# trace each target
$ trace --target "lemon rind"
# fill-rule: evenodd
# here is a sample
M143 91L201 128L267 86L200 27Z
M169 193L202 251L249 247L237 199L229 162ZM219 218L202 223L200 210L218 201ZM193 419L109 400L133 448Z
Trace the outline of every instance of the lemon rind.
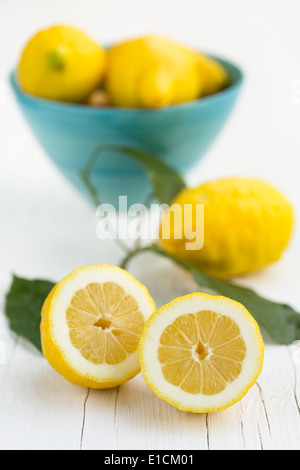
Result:
M156 395L164 401L183 411L197 413L205 413L219 411L225 409L241 400L255 383L262 370L264 355L264 344L260 332L258 324L243 305L231 299L220 296L212 296L208 294L200 293L194 293L175 299L152 314L146 323L139 344L139 357L142 373L145 380L148 385ZM248 324L255 349L255 357L253 360L252 372L249 372L243 384L230 396L229 390L234 391L234 386L238 383L236 378L226 389L228 397L225 400L226 393L222 392L212 397L202 394L194 395L181 391L178 393L179 388L171 384L164 379L160 366L155 367L154 360L159 343L155 344L151 338L151 331L155 326L156 321L163 318L164 314L184 305L186 306L189 301L195 301L195 312L180 307L181 314L188 313L196 313L198 300L203 300L208 308L214 309L218 314L218 305L222 304L226 309L228 314L229 307L235 310L242 320L238 324L244 323L243 332ZM158 367L160 368L160 377L157 376ZM158 359L156 354L156 366L159 365ZM165 326L171 323L166 320ZM249 339L246 343L249 349ZM185 401L179 398L185 396ZM151 350L154 351L151 355Z

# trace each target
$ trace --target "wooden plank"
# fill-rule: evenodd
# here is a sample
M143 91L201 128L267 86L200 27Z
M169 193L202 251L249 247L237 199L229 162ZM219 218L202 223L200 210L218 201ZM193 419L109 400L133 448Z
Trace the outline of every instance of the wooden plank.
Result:
M300 450L300 419L299 408L295 393L296 387L296 379L293 365L288 347L280 345L268 345L266 349L265 360L263 371L259 380L261 399L263 401L266 418L268 423L269 433L262 435L262 443L266 437L266 447L270 447L274 450Z
M260 386L258 381L250 390L240 403L241 409L241 424L245 450L271 450L272 448L269 425L266 413L265 406Z
M158 398L148 387L140 374L136 378L117 388L110 391L92 391L87 403L83 439L83 449L104 449L109 450L120 449L124 450L131 449L161 450L165 449L174 450L184 450L207 449L207 438L206 419L205 415L198 415L181 412Z
M86 389L71 385L66 381L51 368L43 357L39 354L27 349L23 343L19 340L14 353L13 360L6 374L4 382L0 388L0 449L5 450L19 449L23 450L40 450L79 449L83 422L84 401L87 393Z
M209 414L207 419L208 423L208 444L209 450L244 450L244 445L241 421L241 409L239 403L227 409L222 411Z
M118 431L116 423L116 419L118 392L119 388L112 388L114 389L102 390L90 390L86 401L84 417L84 424L82 429L81 450L100 450L117 449L118 441Z
M206 432L205 419L200 415L184 413L159 399L149 388L140 374L137 378L130 382L120 389L119 404L118 409L117 420L119 433L119 446L126 449L137 448L158 450L167 449L173 450L180 449L206 449ZM128 424L132 431L131 433L125 432Z
M299 412L300 408L300 341L295 341L293 344L288 347L288 352L291 360L294 376L294 393L295 401Z

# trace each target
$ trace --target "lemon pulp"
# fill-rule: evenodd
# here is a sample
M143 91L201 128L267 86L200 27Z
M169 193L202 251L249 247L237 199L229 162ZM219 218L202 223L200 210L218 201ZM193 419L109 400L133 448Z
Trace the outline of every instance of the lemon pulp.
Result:
M181 388L185 392L193 394L214 395L221 392L238 377L241 372L246 353L246 345L244 340L241 336L239 327L234 320L225 315L221 315L209 310L204 310L194 314L185 314L179 317L164 330L160 338L160 343L158 351L158 358L164 378L171 384Z
M66 313L67 324L69 328L69 334L71 343L80 353L87 360L95 364L106 364L113 365L121 363L138 348L138 344L144 324L144 319L142 314L135 299L130 295L120 286L113 282L106 282L102 283L93 283L89 284L84 288L76 292L71 301Z

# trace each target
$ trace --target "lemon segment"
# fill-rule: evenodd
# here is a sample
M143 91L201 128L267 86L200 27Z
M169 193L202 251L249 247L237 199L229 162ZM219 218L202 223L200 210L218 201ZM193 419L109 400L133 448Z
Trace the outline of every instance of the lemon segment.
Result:
M42 344L44 355L55 369L68 380L76 384L94 388L106 388L115 386L127 380L137 374L140 370L138 356L138 343L146 320L155 309L155 305L146 288L125 271L116 267L104 265L98 265L78 269L61 281L50 294L43 307L41 329Z
M264 344L257 324L250 314L241 304L223 297L216 297L205 294L196 293L176 299L153 314L145 325L139 345L139 354L143 376L150 387L159 397L181 410L196 412L209 412L224 409L240 400L256 381L262 369L264 352Z

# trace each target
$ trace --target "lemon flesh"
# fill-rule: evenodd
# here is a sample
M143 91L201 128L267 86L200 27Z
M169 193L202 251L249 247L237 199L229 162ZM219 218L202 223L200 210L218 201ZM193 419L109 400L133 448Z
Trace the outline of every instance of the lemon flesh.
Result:
M240 334L240 329L234 321L226 316L220 317L217 313L210 311L200 311L196 315L190 314L182 315L166 328L160 338L160 347L158 351L158 358L161 365L163 374L166 380L174 385L179 386L184 391L194 394L202 393L206 395L212 395L223 391L230 382L237 378L241 371L246 352L246 345Z
M140 369L138 358L138 345L144 324L149 315L155 310L155 305L146 288L127 273L119 268L102 265L92 267L80 268L59 283L50 294L44 305L42 313L41 336L44 355L55 369L68 380L73 383L94 388L107 388L120 384L137 374Z
M227 408L241 399L256 381L262 369L264 352L263 341L257 323L242 305L229 299L197 293L176 299L154 313L146 323L139 345L141 366L143 375L150 388L161 398L181 410L196 412L209 412Z
M39 32L26 44L21 56L17 71L21 88L27 93L50 100L79 103L84 101L87 97L102 81L105 69L106 54L101 46L83 32L76 28L64 25L57 25Z
M130 295L126 294L125 290L116 283L109 282L101 284L97 283L90 284L75 294L67 311L67 321L70 331L70 338L71 342L84 358L96 364L115 364L123 362L127 356L137 349L139 340L144 324L144 318L140 311L136 300Z

